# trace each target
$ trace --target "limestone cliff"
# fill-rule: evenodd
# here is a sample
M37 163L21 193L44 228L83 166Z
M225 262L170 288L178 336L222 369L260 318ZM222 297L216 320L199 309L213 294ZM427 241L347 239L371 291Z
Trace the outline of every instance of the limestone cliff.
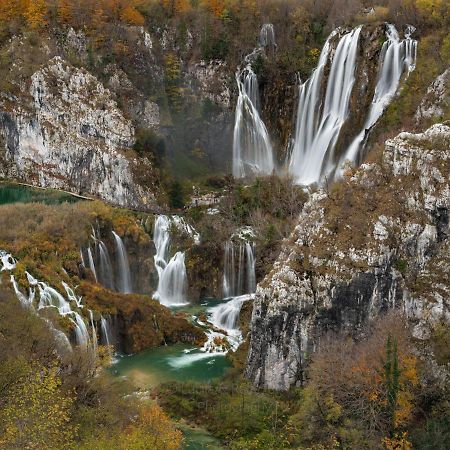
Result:
M252 316L250 349L248 358L247 375L256 386L274 389L285 389L303 382L303 370L309 354L317 348L321 337L329 330L342 330L357 337L362 335L368 320L391 308L403 310L413 326L413 335L419 339L427 339L431 328L436 322L450 320L449 288L443 282L450 274L449 220L450 190L450 125L438 124L419 134L403 132L393 139L387 141L377 163L364 164L353 174L349 173L344 181L328 191L320 191L313 194L300 216L296 228L287 242L272 271L258 287Z
M27 90L23 88L17 95L3 94L0 99L0 136L4 144L4 150L1 155L0 173L2 177L15 178L38 186L64 189L76 193L93 195L113 204L127 207L148 209L154 207L157 176L150 162L144 159L138 160L126 153L134 143L134 128L131 122L124 117L109 91L93 76L85 70L76 68L59 57L55 57L31 76ZM142 173L142 164L147 168L144 179L137 179L136 172Z

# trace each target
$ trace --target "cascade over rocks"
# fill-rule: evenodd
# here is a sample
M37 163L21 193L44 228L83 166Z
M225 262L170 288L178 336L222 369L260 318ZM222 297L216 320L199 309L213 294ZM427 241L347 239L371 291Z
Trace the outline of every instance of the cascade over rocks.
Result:
M448 279L450 272L449 212L450 202L450 125L440 124L433 126L423 133L416 134L404 132L386 142L381 163L363 164L352 177L345 180L331 192L319 191L311 196L272 271L257 287L251 324L250 348L246 373L255 386L273 389L287 389L304 381L303 372L307 355L317 348L324 333L330 330L347 332L356 337L363 335L367 321L392 308L401 309L412 324L414 336L419 339L427 339L434 324L440 321L450 321L449 288L441 281Z
M149 160L129 158L123 153L134 144L134 129L130 121L125 118L119 110L109 91L93 76L86 71L72 66L59 57L55 57L44 67L32 75L28 92L22 90L20 97L4 96L0 99L0 138L4 146L4 152L0 154L1 162L0 176L21 180L37 186L64 189L72 192L97 196L110 203L131 208L150 209L156 206L157 178L156 173Z

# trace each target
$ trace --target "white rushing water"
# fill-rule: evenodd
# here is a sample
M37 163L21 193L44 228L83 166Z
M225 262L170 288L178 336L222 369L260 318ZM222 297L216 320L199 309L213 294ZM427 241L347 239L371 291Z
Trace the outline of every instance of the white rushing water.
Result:
M239 296L243 294L253 293L256 288L255 267L254 244L248 241L241 241L235 244L231 239L225 243L224 256L223 291L224 298Z
M236 74L236 79L238 87L239 95L236 108L233 141L233 175L239 178L263 174L270 174L274 170L273 151L268 132L266 127L260 116L259 107L259 93L257 76L253 71L251 65L247 65L244 69Z
M132 293L132 287L130 267L126 249L124 244L120 236L116 232L112 231L116 244L117 257L118 267L118 291L122 293Z
M47 309L55 309L61 317L66 317L72 322L77 344L88 349L91 343L91 337L85 322L79 311L83 308L82 299L76 295L73 289L64 282L61 282L65 292L66 297L56 289L44 282L36 279L29 272L25 271L26 278L28 283L28 295L24 294L20 289L16 280L13 274L9 277L17 298L24 307L39 311L43 311ZM9 254L0 250L0 271L13 271L16 267L17 261ZM68 349L69 339L60 331L55 328L48 318L44 317L44 319L54 334L61 346ZM95 350L96 346L97 338L91 315L93 349Z
M334 152L339 133L349 114L349 102L355 79L356 58L361 27L359 27L341 37L334 54L328 79L323 106L321 100L321 88L325 67L328 61L330 53L330 41L338 32L333 32L326 41L321 53L318 66L310 79L300 86L299 101L297 115L295 138L289 163L289 170L298 184L307 185L320 182L323 178L333 171L335 157Z
M158 300L163 304L167 306L179 306L187 303L186 298L187 277L185 263L185 256L184 252L176 252L169 261L170 233L171 219L164 215L159 215L155 221L153 239L156 250L154 258L155 266L158 276L158 286L153 298ZM175 224L185 223L176 219ZM182 225L183 229L186 227Z
M258 42L260 47L268 47L272 49L274 49L276 46L275 32L273 24L269 23L267 23L262 26L259 37L259 41Z
M95 265L92 251L90 246L89 246L87 251L88 255L88 259L89 267L94 276L95 280L98 281L96 269Z
M258 175L271 174L275 168L273 150L268 131L260 115L260 97L257 77L252 68L252 61L259 56L266 56L266 51L276 48L274 28L272 24L264 24L261 30L257 47L251 54L246 57L243 69L239 69L236 74L236 80L239 94L236 107L233 140L233 158L232 171L234 176L238 178L247 177Z
M405 39L401 40L395 26L387 23L386 40L383 45L380 58L378 79L373 99L363 128L343 155L340 162L341 166L344 161L349 161L354 164L360 164L360 154L366 139L368 130L376 123L397 92L403 74L409 75L410 72L414 70L415 66L417 47L417 41L411 38L411 35L414 30L413 26L408 28L405 34Z
M102 285L110 289L115 289L114 278L113 270L111 260L108 249L104 242L101 240L98 241L99 257L99 279Z

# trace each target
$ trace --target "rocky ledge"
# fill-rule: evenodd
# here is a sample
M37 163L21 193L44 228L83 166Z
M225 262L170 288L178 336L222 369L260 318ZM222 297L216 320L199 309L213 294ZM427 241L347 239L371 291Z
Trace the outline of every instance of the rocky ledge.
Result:
M328 331L345 331L357 338L363 335L367 321L392 308L401 309L410 320L415 338L423 340L428 339L433 326L441 321L450 322L450 291L443 281L450 276L449 210L450 198L450 127L449 123L435 125L420 134L402 133L387 142L376 163L364 164L354 173L347 173L345 179L330 190L315 192L305 206L294 231L288 240L272 271L258 287L252 313L250 346L246 374L256 386L281 390L304 382L303 371L309 355L319 346L321 337Z

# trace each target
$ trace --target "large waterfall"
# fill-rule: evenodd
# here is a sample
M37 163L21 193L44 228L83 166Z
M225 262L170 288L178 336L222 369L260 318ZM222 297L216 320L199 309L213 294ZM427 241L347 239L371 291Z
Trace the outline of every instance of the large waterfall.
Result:
M256 288L255 267L254 244L248 241L241 241L237 244L230 240L225 243L224 260L223 289L223 294L225 298L234 297L254 292Z
M299 100L294 144L289 163L289 170L298 184L308 185L320 181L334 169L335 147L341 129L349 114L349 102L355 78L356 57L361 26L340 38L335 52L328 79L324 102L321 105L321 87L325 69L330 53L330 40L337 34L336 30L331 34L324 46L321 53L318 66L310 79L300 86Z
M388 105L392 100L397 91L402 75L406 72L408 75L415 67L417 46L417 42L411 38L411 34L415 29L409 26L406 32L404 41L400 39L397 31L393 24L388 24L386 33L387 39L382 48L379 67L379 72L378 79L370 109L363 128L343 155L340 162L349 161L356 164L360 164L360 153L367 137L367 133L379 119Z
M341 130L349 115L349 103L355 80L356 58L361 27L356 28L341 37L334 53L326 86L324 101L321 100L325 69L332 55L331 41L341 30L336 30L329 36L322 50L318 65L310 79L300 85L295 137L289 161L289 170L298 184L307 185L323 182L327 177L333 178L336 172L339 174L345 160L355 164L360 163L361 154L368 131L377 121L397 91L403 73L413 71L416 57L416 42L410 36L413 29L409 27L402 41L393 25L387 24L387 40L382 47L377 84L371 106L363 128L340 158L335 154L336 146Z
M154 258L155 265L158 275L158 286L153 298L158 300L163 304L167 306L173 306L186 304L186 293L187 277L185 263L185 256L184 252L177 252L169 261L170 228L172 220L164 215L159 215L155 221L153 238L156 250ZM178 226L184 226L183 222L179 218L174 223Z
M262 28L259 39L259 43L254 52L246 57L244 68L236 72L236 78L239 94L236 108L233 141L233 175L239 178L249 176L272 173L275 167L272 146L267 129L260 115L260 100L257 76L252 69L252 61L259 55L264 54L265 50L275 49L275 38L273 25L265 24Z
M118 269L119 277L118 288L119 292L124 293L131 293L132 291L131 276L128 258L125 246L122 240L118 234L113 231L112 233L115 239L118 259Z

